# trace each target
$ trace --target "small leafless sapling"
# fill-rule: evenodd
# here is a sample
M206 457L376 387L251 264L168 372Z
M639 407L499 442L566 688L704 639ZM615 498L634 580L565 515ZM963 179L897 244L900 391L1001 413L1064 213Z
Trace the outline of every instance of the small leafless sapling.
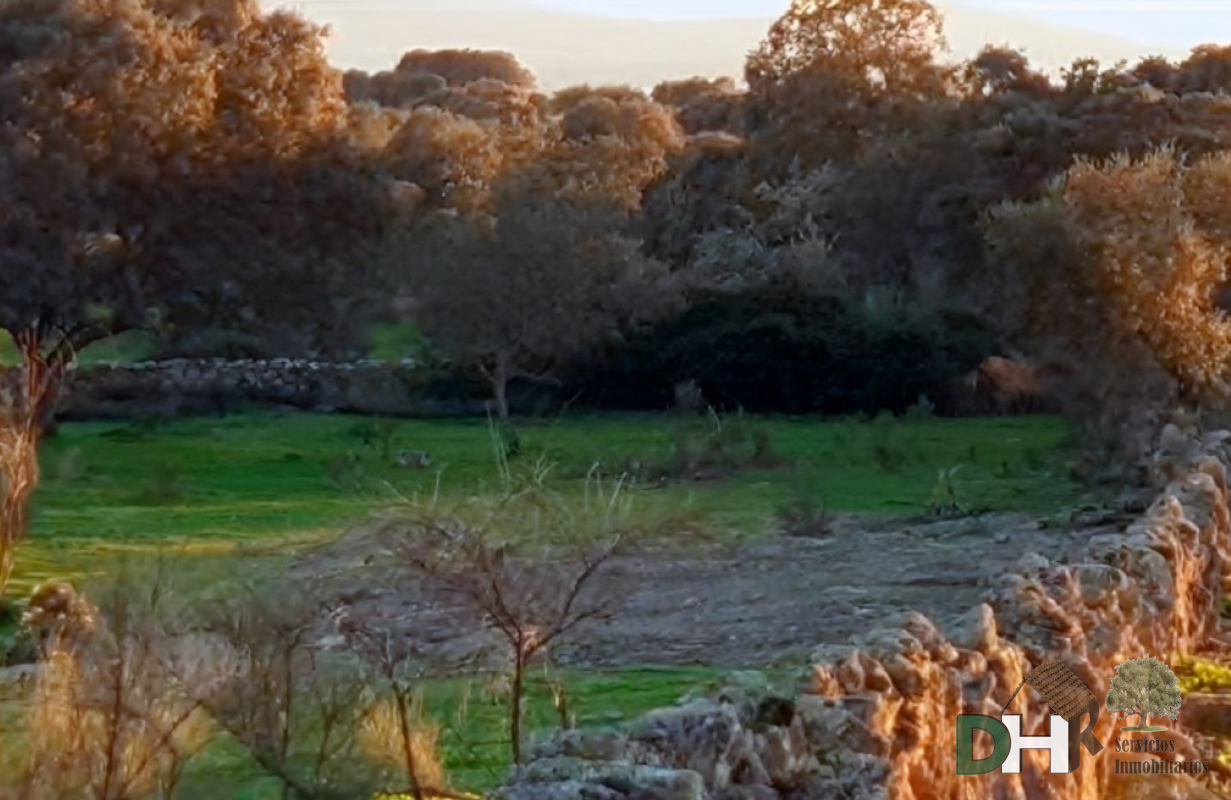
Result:
M218 724L246 749L262 770L282 783L284 800L329 800L370 795L382 788L375 776L359 768L362 760L358 739L368 691L362 670L344 655L322 651L316 631L323 610L312 600L312 587L277 585L242 593L236 600L216 608L209 627L239 659L231 681L214 687L201 700Z
M510 751L515 764L522 762L522 723L527 668L535 657L585 622L611 618L618 598L596 580L610 561L630 543L630 535L615 529L597 543L571 545L564 543L539 549L519 548L501 541L491 532L499 528L501 514L499 509L486 527L437 518L417 522L397 548L401 559L423 583L460 603L485 627L495 632L508 645L510 677L508 702Z
M390 700L374 702L368 712L364 727L367 750L393 766L405 780L407 786L397 792L418 799L456 797L445 786L443 767L439 758L435 729L424 725L421 697L415 690L416 683L427 676L427 665L430 660L422 647L407 633L352 614L349 607L342 605L335 609L332 616L336 627L350 649L375 671L377 680L369 683L380 683Z

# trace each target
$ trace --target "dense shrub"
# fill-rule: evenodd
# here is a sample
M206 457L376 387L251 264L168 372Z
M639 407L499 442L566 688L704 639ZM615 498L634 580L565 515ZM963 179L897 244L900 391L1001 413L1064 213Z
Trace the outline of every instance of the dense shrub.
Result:
M571 378L585 405L607 408L659 409L672 405L674 383L694 378L710 404L719 409L744 409L751 412L810 413L902 412L925 394L938 392L947 380L970 369L991 353L992 336L971 321L962 317L898 311L887 313L831 297L804 294L781 286L737 292L707 292L697 295L684 313L607 346L586 363L575 366Z

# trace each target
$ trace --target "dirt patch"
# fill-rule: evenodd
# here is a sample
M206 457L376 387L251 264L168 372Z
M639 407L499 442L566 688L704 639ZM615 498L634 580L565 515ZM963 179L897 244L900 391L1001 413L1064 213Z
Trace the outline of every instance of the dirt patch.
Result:
M1031 551L1062 561L1074 557L1086 537L1108 530L1114 523L1063 529L1044 529L1033 519L1008 515L991 515L956 521L916 523L844 519L824 538L777 537L766 542L714 549L684 558L624 557L613 562L601 581L625 600L614 620L583 628L554 648L553 659L560 665L603 667L639 665L705 665L726 668L762 667L771 662L806 657L820 644L847 644L850 638L908 610L918 610L944 626L979 603L988 578L1003 571ZM482 637L464 636L456 610L417 595L413 586L398 585L378 564L383 560L351 538L305 556L291 574L326 576L351 614L414 630L440 647L465 651L477 646Z

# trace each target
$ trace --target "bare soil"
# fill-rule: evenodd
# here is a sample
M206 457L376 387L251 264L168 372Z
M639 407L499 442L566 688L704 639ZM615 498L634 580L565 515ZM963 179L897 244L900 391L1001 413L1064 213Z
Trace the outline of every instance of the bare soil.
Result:
M683 558L627 557L612 561L600 579L602 592L616 591L624 602L612 620L580 628L553 648L553 660L560 665L593 667L700 665L724 668L753 668L807 657L819 644L846 644L854 636L916 609L944 627L980 602L988 580L1031 551L1064 561L1074 557L1084 539L1115 525L1107 522L1048 529L1028 517L989 514L979 518L939 522L877 521L855 518L837 520L832 533L816 538L779 536L763 542L714 549ZM374 571L381 560L353 539L346 539L304 556L291 574L327 576L351 614L394 627L405 626L442 648L465 651L482 641L452 608L416 595L412 588Z

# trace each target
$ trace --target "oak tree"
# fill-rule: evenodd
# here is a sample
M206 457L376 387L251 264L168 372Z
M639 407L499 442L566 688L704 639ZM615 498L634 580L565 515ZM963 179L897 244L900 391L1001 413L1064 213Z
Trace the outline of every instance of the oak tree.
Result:
M523 89L534 89L538 83L532 72L519 62L512 53L498 50L458 49L427 50L417 49L404 54L396 67L397 72L413 74L424 73L441 76L449 86L460 86L485 80L497 82Z
M504 174L533 162L556 137L546 107L546 97L526 89L483 79L464 87L440 92L411 111L389 139L380 158L392 175L422 187L428 207L455 209L468 212L490 208L493 184Z
M432 343L457 363L478 370L490 384L496 413L502 418L509 416L507 386L514 377L542 375L619 323L632 307L623 298L636 289L653 269L652 263L641 257L634 242L620 233L622 215L602 196L586 202L528 193L518 188L500 188L493 216L440 216L409 231L401 258L403 279L420 300L419 320Z
M604 197L630 212L640 208L646 188L667 171L669 158L684 147L685 137L678 121L670 108L654 101L640 90L621 86L592 87L580 86L562 90L551 97L553 136L540 157L511 176L511 180L527 185L527 191L565 198Z
M1012 92L1021 92L1037 96L1046 95L1052 88L1046 76L1033 67L1024 53L1018 50L988 45L963 66L963 77L969 90L977 96L997 95Z
M1178 67L1177 90L1183 92L1195 92L1222 93L1231 92L1231 45L1204 44L1194 48L1186 59Z
M15 0L0 5L0 283L0 327L19 345L21 365L7 372L0 418L0 477L5 499L0 524L0 592L12 567L13 547L24 528L26 503L38 480L36 446L77 349L97 339L132 327L161 326L169 320L256 327L323 323L311 313L325 305L327 325L342 318L330 299L349 280L341 264L352 246L383 225L396 198L376 175L359 170L345 140L349 122L339 74L325 62L322 29L290 13L262 14L255 0L202 3L173 0ZM288 289L305 305L285 302ZM306 221L328 211L324 222Z
M1153 409L1186 406L1225 407L1231 397L1231 327L1217 301L1227 279L1229 256L1225 240L1231 224L1226 198L1231 190L1231 160L1226 153L1184 163L1173 149L1161 149L1137 159L1123 154L1103 162L1080 160L1041 199L1003 204L991 213L986 235L993 249L986 263L996 268L987 285L998 287L994 305L1005 331L1042 358L1057 358L1077 368L1068 388L1072 405L1064 409L1087 428L1087 441L1106 443L1106 463L1133 464L1156 436Z
M783 164L798 158L807 166L858 150L877 124L892 118L895 109L916 101L943 96L948 89L949 74L935 59L946 48L939 11L925 0L794 0L747 59L744 75L749 87L748 108L750 134L759 132L766 152Z
M688 134L697 134L711 132L725 132L736 134L742 133L745 93L731 78L708 79L698 77L689 79L662 82L653 89L651 97L656 103L673 108L681 125Z

